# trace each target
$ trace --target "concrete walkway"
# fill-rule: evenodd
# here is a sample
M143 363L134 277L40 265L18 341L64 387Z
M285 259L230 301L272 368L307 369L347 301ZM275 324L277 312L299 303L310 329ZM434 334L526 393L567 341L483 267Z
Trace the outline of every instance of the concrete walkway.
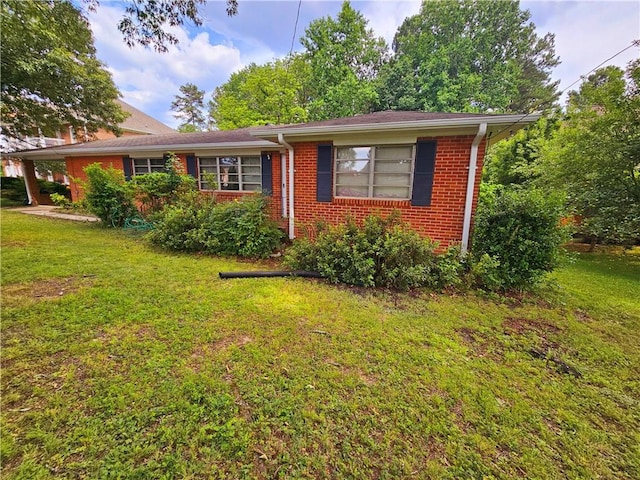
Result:
M58 209L58 207L52 206L41 205L39 206L21 207L12 209L12 210L31 215L46 216L44 217L63 219L84 222L97 222L101 220L95 216L87 215L81 215L66 213L62 210Z

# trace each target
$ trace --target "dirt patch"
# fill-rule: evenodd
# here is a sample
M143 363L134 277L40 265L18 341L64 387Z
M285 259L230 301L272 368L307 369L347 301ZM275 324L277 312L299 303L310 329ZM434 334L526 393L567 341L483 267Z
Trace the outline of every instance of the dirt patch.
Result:
M503 353L500 345L494 337L494 336L467 327L463 327L455 330L464 342L477 357L488 357L497 360L501 358Z
M546 321L538 319L534 320L521 317L509 317L502 323L506 334L524 334L530 332L536 333L543 336L550 334L556 334L562 331L562 329Z
M16 284L3 287L3 293L5 298L18 297L22 298L27 297L37 300L44 299L44 300L58 298L76 292L82 288L92 284L92 277L67 277L65 278L58 278L39 281L26 284Z
M234 336L232 335L213 343L199 344L194 347L190 356L190 360L187 365L196 373L200 371L202 363L202 361L210 357L212 353L226 350L233 346L241 347L253 341L251 337L245 335L239 336Z
M594 321L593 320L587 313L580 310L576 310L574 313L576 320L582 323L591 323Z

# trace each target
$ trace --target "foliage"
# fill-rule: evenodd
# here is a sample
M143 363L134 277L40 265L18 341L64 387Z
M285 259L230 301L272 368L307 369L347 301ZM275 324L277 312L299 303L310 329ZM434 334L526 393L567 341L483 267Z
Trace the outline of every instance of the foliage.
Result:
M266 197L257 195L245 196L241 200L219 203L195 193L182 196L176 204L166 206L156 220L155 227L150 234L151 242L168 249L183 251L199 251L219 255L234 255L253 258L266 257L278 247L284 233L268 217Z
M160 211L165 205L174 201L183 194L196 189L196 182L194 178L184 172L182 163L178 157L171 152L167 156L165 172L154 172L142 175L137 175L132 179L132 183L136 200L140 203L140 210L143 215L151 215Z
M603 68L590 75L577 92L571 92L567 107L567 116L556 135L543 152L539 168L541 173L540 184L545 188L566 191L570 208L583 219L579 229L595 241L614 243L634 243L640 239L640 60L628 64L626 75L620 68L612 66Z
M393 44L395 57L381 73L379 109L394 109L455 112L524 112L549 107L558 99L557 82L551 82L551 69L559 63L554 50L554 36L550 34L538 38L528 10L521 11L518 1L487 2L468 0L448 0L435 2L425 1L417 15L407 18L396 33Z
M178 38L170 31L166 31L171 27L181 26L186 22L200 27L203 22L199 12L200 5L205 4L206 0L128 0L125 9L125 15L118 24L118 28L122 34L125 42L130 47L139 44L147 47L152 46L157 52L166 52L168 49L167 45L174 45L178 43ZM238 11L238 0L226 0L226 7L227 15L232 16L236 15ZM101 0L84 0L92 10L98 6Z
M18 201L23 201L27 198L27 194L24 179L23 177L2 177L1 183L2 187L2 195L7 198ZM70 197L70 192L67 186L56 182L52 182L42 179L36 179L39 187L39 193L48 194L58 194L66 197Z
M562 197L557 195L546 195L538 190L507 190L497 191L495 199L486 198L478 206L474 227L473 240L473 252L475 265L472 270L478 277L479 284L487 289L498 290L526 289L534 285L558 265L561 257L560 247L568 240L568 229L560 225L564 213Z
M3 119L11 119L10 123L3 123L3 132L10 137L17 138L37 133L37 127L46 135L54 136L55 131L69 125L93 133L102 128L119 133L118 124L127 117L116 102L119 94L110 74L102 63L97 59L92 36L87 21L71 1L63 0L44 2L33 0L6 0L1 3L0 55L2 59L1 102L0 112Z
M171 106L171 110L176 112L174 115L175 118L184 120L184 122L179 128L181 131L190 126L189 131L201 131L205 126L205 119L203 111L204 107L204 91L199 89L195 84L188 83L179 87L181 95L177 95Z
M137 214L134 199L134 192L133 185L125 180L121 170L117 170L111 166L105 169L98 162L83 168L88 180L82 184L85 192L85 197L89 211L102 220L103 225L110 227L122 227L126 219Z
M54 205L55 205L61 208L67 209L71 208L72 204L71 200L65 196L57 193L52 193L51 195L50 193L50 198Z
M328 226L325 230L320 232L315 240L297 239L287 253L284 263L295 269L317 271L333 282L338 282L369 287L387 287L403 290L416 287L427 286L434 288L458 282L458 260L449 255L442 257L442 265L434 252L435 245L429 240L421 238L416 232L400 222L398 214L394 214L385 219L375 215L368 216L360 226L352 218L337 226Z
M300 41L306 50L305 54L310 66L311 80L309 112L311 120L321 120L370 112L377 100L377 95L374 83L380 69L386 60L387 54L387 45L383 38L375 38L373 30L367 28L368 22L362 14L353 9L349 1L345 1L336 19L329 17L313 20L309 25Z
M521 129L509 138L501 141L490 147L485 158L483 173L483 181L492 184L507 186L514 185L529 185L540 177L540 159L541 153L560 126L560 118L557 116L550 118L543 117L525 129Z
M212 121L218 129L225 130L271 124L284 124L304 122L308 119L306 86L309 80L309 67L304 58L297 54L285 60L278 60L262 65L251 64L232 75L226 83L217 87L209 104L209 114Z
M640 472L638 461L640 329L640 255L585 254L552 275L560 287L539 299L411 292L363 291L300 278L218 279L219 271L264 270L270 264L202 255L182 255L151 248L121 231L98 229L93 225L3 211L0 256L2 295L1 455L3 480L50 478L328 478L353 479L567 478L638 479ZM531 357L529 349L544 347L584 373L581 379L558 372L551 361Z
M67 175L66 163L62 161L58 161L52 160L53 161L41 160L34 160L35 171L42 176L46 176L51 175L58 174Z

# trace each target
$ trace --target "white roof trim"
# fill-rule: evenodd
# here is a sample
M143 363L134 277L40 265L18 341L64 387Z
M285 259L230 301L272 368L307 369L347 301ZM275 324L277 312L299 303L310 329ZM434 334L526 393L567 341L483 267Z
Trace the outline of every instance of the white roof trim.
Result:
M156 153L159 151L168 152L183 152L185 151L197 153L202 150L210 151L214 150L218 151L223 150L228 151L254 149L258 150L262 149L279 150L283 147L267 140L254 140L256 141L212 143L180 144L129 146L89 147L85 144L81 144L76 148L69 148L59 149L50 147L46 149L38 150L17 152L13 155L18 158L37 158L62 159L68 156L89 155L97 155L120 154L125 155L138 152L142 154L143 152Z
M271 128L262 130L255 129L249 134L259 137L273 137L280 133L287 135L306 135L315 134L324 135L334 133L361 132L427 129L476 126L484 122L490 125L502 125L528 123L536 122L543 114L530 114L481 116L457 118L377 123L369 123L346 125L316 126L309 127L302 125L298 127Z

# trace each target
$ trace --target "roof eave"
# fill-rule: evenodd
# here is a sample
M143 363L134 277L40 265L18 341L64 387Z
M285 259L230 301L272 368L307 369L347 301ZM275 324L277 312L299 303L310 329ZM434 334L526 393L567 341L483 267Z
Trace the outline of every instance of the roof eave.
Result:
M280 149L281 146L272 142L264 140L255 140L257 141L212 143L178 144L152 145L122 147L124 146L110 147L100 147L92 148L84 147L60 149L56 147L50 147L45 149L33 150L27 150L20 152L15 152L11 155L19 158L32 159L44 158L51 159L63 159L69 157L87 155L122 154L124 155L135 152L142 152L146 151L153 152L161 151L172 152L196 152L199 150L221 150L230 151L244 149Z
M273 127L261 130L257 129L249 133L260 138L276 138L279 133L290 136L322 135L340 133L362 133L380 131L389 131L427 129L464 128L486 123L491 126L510 125L527 125L538 120L543 114L536 113L524 115L518 115L482 116L448 119L426 120L378 123L374 124L369 123L365 124L325 126L303 127Z

